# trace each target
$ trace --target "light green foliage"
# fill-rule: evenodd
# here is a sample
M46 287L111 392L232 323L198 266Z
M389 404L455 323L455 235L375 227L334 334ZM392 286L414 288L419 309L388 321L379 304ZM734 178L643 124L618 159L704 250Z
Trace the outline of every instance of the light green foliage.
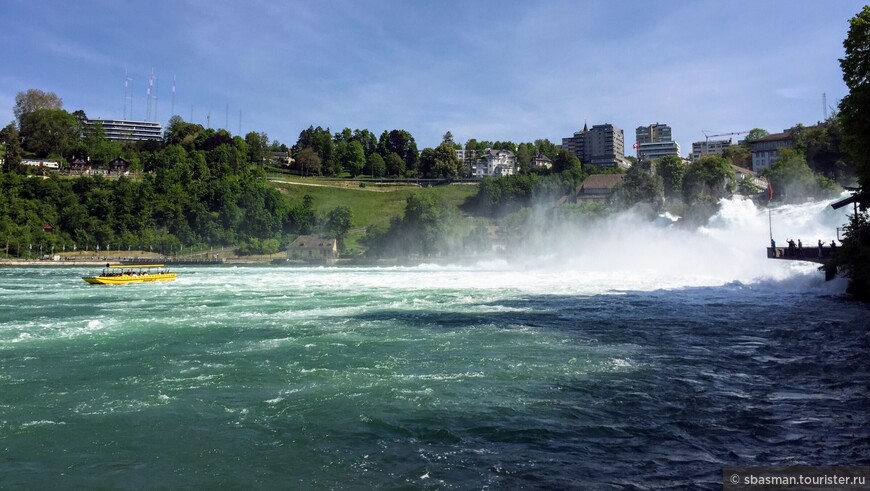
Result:
M456 211L430 194L412 194L407 197L403 216L392 218L389 228L379 227L370 227L363 242L368 248L367 254L373 257L408 257L417 256L428 257L446 253L448 248L448 237L453 235L450 230L456 216Z
M353 177L359 176L362 172L366 162L365 152L363 146L359 141L353 140L348 143L345 147L342 156L342 164L345 170Z
M642 203L650 206L653 211L659 211L663 204L663 189L662 178L659 176L653 176L643 165L637 164L631 167L626 174L624 179L615 192L615 198L619 205L624 208L631 207Z
M560 173L564 171L569 171L573 169L579 169L582 167L579 159L575 155L568 151L563 149L559 149L553 162L553 167L552 171L555 173Z
M861 12L850 20L850 28L844 44L846 55L840 62L844 80L850 92L840 103L840 119L842 127L843 143L854 163L859 180L865 190L870 181L870 138L866 137L870 134L870 6L864 6Z
M383 158L377 153L371 153L366 160L366 166L364 170L364 173L375 178L382 177L386 174L386 165Z
M311 175L320 175L322 168L322 161L320 157L314 149L310 147L305 147L293 152L295 155L295 165L302 176Z
M744 139L744 145L751 145L752 142L770 135L768 131L760 128L755 128L750 130Z
M751 151L748 146L736 145L732 145L723 151L722 157L729 161L735 166L747 169L752 170L752 160Z
M414 138L407 131L395 129L389 132L384 131L379 139L377 152L384 158L387 165L387 171L388 175L398 177L406 175L415 176L418 168L419 154ZM398 156L402 163L396 162L393 155Z
M705 156L689 165L683 178L682 188L683 198L686 204L692 205L703 202L715 202L730 195L736 187L735 174L728 160L717 156Z
M65 155L67 150L72 148L79 136L76 130L77 126L77 121L73 115L61 109L38 109L21 115L21 126L20 135L23 140L23 149L40 158L51 156L60 157Z
M347 206L342 205L332 209L327 215L325 226L326 235L337 239L339 249L344 251L346 237L352 226L352 222L353 214L351 209Z
M779 158L766 173L766 177L770 180L773 190L775 199L787 202L802 202L809 198L831 198L839 194L841 188L830 180L811 171L802 153L794 149L783 148L778 151Z
M262 163L266 160L269 149L269 139L267 134L262 132L252 132L247 133L244 140L246 141L248 161L252 163Z
M445 140L439 146L434 149L428 148L423 150L420 157L419 164L419 171L423 177L436 178L454 178L458 176L460 164L455 151L453 144Z
M41 109L62 109L63 105L61 100L54 92L45 92L38 89L29 89L25 92L19 92L16 96L13 111L16 120L21 124L25 115L26 115Z
M682 161L678 156L670 155L657 160L655 163L657 175L661 177L664 196L669 199L677 199L681 198L683 177L685 173L685 166Z
M17 169L21 160L22 150L20 144L19 132L16 126L12 122L0 131L0 139L4 152L4 165L0 167L0 171L5 172L11 172Z

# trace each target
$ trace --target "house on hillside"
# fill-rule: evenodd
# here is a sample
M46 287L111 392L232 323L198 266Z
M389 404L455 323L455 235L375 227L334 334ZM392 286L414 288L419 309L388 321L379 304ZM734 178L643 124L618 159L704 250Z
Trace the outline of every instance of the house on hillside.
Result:
M285 152L279 151L274 152L268 152L267 158L272 165L290 167L294 161L289 151Z
M551 159L545 155L541 153L537 153L532 160L531 165L534 168L541 168L552 169L553 163Z
M130 163L121 157L119 156L112 160L109 164L109 173L112 174L124 175L128 174Z
M491 177L499 177L514 174L516 169L516 158L513 152L505 150L500 150L488 149L481 158L476 161L472 169L472 174L474 178Z
M331 264L335 263L338 258L338 254L337 239L310 235L303 235L296 238L288 247L288 260L295 261L302 261L312 263L320 263Z
M604 202L608 201L613 193L616 186L622 183L625 176L624 174L593 174L589 176L576 188L574 196L576 202Z
M758 177L756 172L732 164L731 166L735 173L735 177L737 182L747 181L756 187L763 189L767 187L767 183L765 180Z
M91 174L91 165L89 159L79 156L72 158L70 163L69 170L69 174L86 175Z

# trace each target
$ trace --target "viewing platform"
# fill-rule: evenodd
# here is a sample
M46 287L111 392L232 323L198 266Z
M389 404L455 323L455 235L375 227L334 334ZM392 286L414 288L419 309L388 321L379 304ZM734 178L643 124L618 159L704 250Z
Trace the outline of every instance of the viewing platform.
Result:
M826 279L828 282L838 275L836 266L830 264L834 252L838 248L829 246L813 247L767 247L767 257L770 259L813 262L821 264L824 268Z

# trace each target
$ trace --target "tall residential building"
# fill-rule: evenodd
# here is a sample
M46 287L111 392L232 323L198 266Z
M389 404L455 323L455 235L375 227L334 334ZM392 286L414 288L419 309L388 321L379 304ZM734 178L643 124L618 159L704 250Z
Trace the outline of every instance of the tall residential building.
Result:
M155 140L159 141L163 139L163 131L160 123L147 121L115 120L92 119L85 122L86 127L90 129L98 123L101 123L108 140L123 141L132 141Z
M667 124L656 123L646 126L639 126L636 130L636 142L635 147L637 151L637 156L639 161L649 161L670 155L680 156L680 145L672 140L672 130Z
M729 140L709 140L693 142L692 147L692 159L695 160L707 155L722 155L726 149L733 145L732 140L728 139Z
M561 147L577 156L583 163L595 165L602 168L612 167L627 168L631 165L624 157L624 134L623 130L611 124L594 125L590 130L585 124L582 131L577 132L571 137L563 138Z

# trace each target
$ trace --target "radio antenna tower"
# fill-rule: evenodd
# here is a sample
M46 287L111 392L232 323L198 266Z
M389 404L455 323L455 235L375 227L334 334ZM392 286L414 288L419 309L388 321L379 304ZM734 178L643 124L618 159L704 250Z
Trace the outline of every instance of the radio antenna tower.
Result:
M827 121L828 117L828 107L826 98L826 94L827 93L823 92L822 97L824 119L824 121Z
M175 104L176 84L176 77L174 74L173 78L171 94L171 116L175 116L175 112L174 108Z
M228 133L229 132L228 117L228 110L229 106L227 102L226 106L225 115L225 124L224 129L226 129Z
M156 86L157 78L154 74L154 70L152 67L151 73L148 80L147 95L146 121L152 121L152 105L154 110L154 121L157 117L157 101Z
M239 114L238 133L238 135L242 136L241 135L242 115L242 111L240 109Z
M132 120L132 94L130 86L130 83L133 79L129 76L126 68L125 67L124 88L124 104L123 119L128 119L128 100L129 102L129 116Z

